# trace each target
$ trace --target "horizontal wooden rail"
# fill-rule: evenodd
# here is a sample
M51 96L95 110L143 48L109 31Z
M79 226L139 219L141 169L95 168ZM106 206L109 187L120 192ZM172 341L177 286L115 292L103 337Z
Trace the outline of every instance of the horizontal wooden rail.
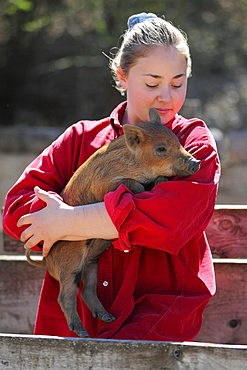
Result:
M206 230L206 234L208 239L211 250L214 256L220 258L247 258L247 206L235 205L216 205L212 218Z
M216 205L212 218L206 230L206 232L213 255L219 258L247 258L247 205ZM7 235L8 234L3 233L3 247L5 252L13 254L24 254L23 246L22 242Z
M104 369L127 370L125 369L135 370L139 369L146 370L151 370L155 369L159 370L170 369L174 370L187 369L207 370L211 369L218 370L225 370L242 369L246 368L247 358L247 346L231 345L216 345L205 343L181 343L138 341L127 341L88 339L74 339L54 337L47 337L8 335L0 335L0 369L23 370L28 369L36 370L51 369L66 369L100 370Z

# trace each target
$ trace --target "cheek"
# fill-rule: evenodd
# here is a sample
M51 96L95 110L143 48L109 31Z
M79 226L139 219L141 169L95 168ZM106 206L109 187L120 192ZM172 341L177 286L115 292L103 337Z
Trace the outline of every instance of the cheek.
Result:
M141 89L134 89L130 92L129 90L129 96L131 99L133 105L141 107L150 105L150 101L151 103L153 100L153 98L146 93Z
M152 106L157 98L157 93L150 91L142 91L140 95L139 96L139 100L141 104L145 104L147 106Z
M180 106L182 106L184 102L186 95L186 89L182 89L184 90L180 90L174 97L174 99L175 105Z

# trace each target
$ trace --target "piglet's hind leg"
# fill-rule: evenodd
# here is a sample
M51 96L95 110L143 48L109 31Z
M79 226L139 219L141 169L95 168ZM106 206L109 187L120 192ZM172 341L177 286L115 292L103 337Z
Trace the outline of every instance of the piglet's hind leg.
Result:
M58 301L65 315L70 330L75 332L78 336L83 337L89 337L89 335L85 329L82 325L81 321L76 309L77 297L79 283L81 280L81 272L75 272L70 274L65 277L60 275L60 293L58 299Z
M96 259L91 260L84 270L83 283L82 297L84 301L87 305L91 311L93 316L98 318L104 322L111 322L115 320L114 316L107 312L99 300L97 296L97 291L98 269L98 258L94 258Z

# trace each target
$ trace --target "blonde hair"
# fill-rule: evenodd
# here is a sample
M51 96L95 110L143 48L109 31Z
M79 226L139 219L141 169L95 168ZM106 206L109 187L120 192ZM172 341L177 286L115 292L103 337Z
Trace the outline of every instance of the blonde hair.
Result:
M122 94L126 91L121 86L117 78L116 69L120 66L124 73L127 75L131 67L136 63L138 58L146 56L150 51L150 47L153 47L166 45L175 47L186 59L187 65L186 73L188 78L191 74L191 65L192 65L188 43L186 34L164 19L155 16L135 24L125 32L123 36L123 40L121 46L115 55L110 61L110 67L117 88Z

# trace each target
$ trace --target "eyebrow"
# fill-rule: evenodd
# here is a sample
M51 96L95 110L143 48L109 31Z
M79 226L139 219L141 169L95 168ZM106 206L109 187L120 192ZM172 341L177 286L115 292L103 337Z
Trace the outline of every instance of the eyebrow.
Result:
M148 74L143 74L143 76L150 76L154 78L164 78L161 76L152 74L146 73ZM173 79L177 79L186 75L185 73L180 73L182 74L179 74L173 77Z

